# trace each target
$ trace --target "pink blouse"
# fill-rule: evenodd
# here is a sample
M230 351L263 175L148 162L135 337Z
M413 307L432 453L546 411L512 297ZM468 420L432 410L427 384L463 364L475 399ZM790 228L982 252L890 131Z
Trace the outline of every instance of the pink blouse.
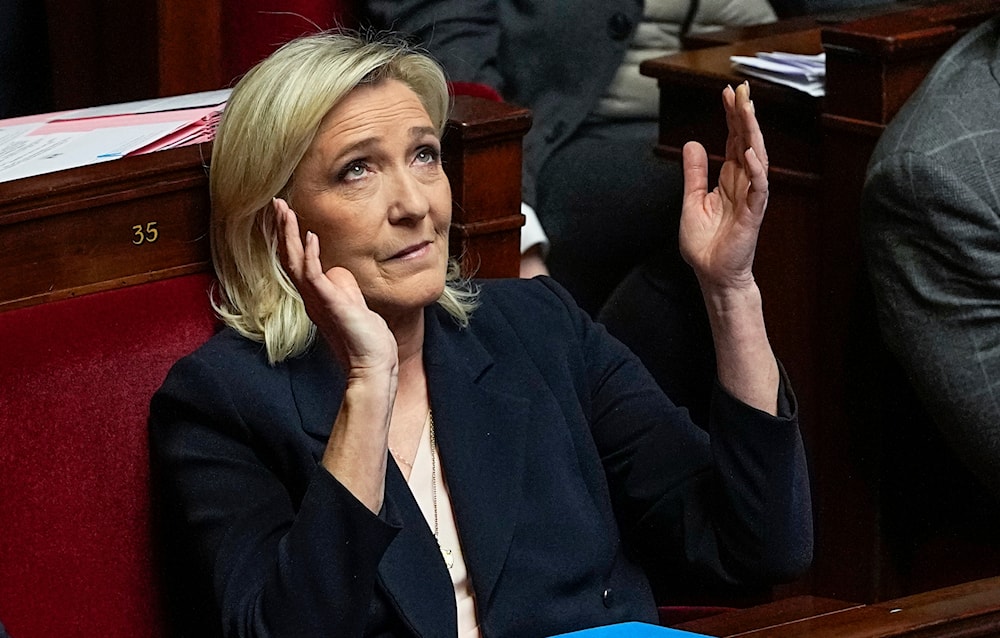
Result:
M440 456L434 459L436 466L437 534L439 545L442 549L442 558L449 567L456 598L458 637L463 638L480 638L480 633L476 613L474 594L462 551L452 505L440 462ZM432 532L435 527L434 491L432 487L432 462L429 426L425 425L407 482Z

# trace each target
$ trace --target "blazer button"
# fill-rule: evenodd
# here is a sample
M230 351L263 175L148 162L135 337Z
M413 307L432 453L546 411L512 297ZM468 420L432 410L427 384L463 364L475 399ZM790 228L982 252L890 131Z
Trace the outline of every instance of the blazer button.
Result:
M613 589L608 588L603 591L602 596L602 602L606 608L610 608L614 603L614 594Z
M632 22L624 13L616 12L609 19L607 25L608 33L612 39L620 41L625 39L630 35L632 28Z
M556 122L552 129L545 135L545 141L550 144L556 141L564 133L566 126L566 122L561 120Z

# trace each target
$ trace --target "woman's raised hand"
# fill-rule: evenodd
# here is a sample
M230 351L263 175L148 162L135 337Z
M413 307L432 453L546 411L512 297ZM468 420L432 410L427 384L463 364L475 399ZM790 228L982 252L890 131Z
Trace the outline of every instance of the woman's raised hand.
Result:
M680 246L682 254L695 271L703 288L721 291L741 289L754 284L752 267L758 236L768 197L768 161L763 139L749 94L749 85L745 83L733 90L728 85L722 94L728 128L726 154L717 185L712 191L708 191L708 163L706 150L699 142L688 142L683 149L684 193L680 232Z
M707 153L701 144L690 141L683 149L684 173L684 196L680 232L681 253L695 271L705 300L715 345L718 381L736 398L762 411L777 415L777 397L780 375L767 335L762 309L761 295L752 271L757 240L768 198L767 157L762 135L749 96L749 85L744 83L735 90L728 86L722 93L728 129L726 154L717 185L710 193L707 189L708 167Z
M324 271L320 259L319 239L313 232L307 232L303 242L296 215L284 200L275 198L272 203L276 222L278 250L283 267L302 298L308 315L339 358L347 373L347 388L321 462L325 468L374 513L379 512L383 503L389 426L398 384L398 352L396 340L383 318L369 309L353 273L339 266Z
M320 334L330 345L352 376L369 372L378 373L395 372L398 365L397 344L383 317L369 309L353 274L345 268L337 267L324 271L321 264L319 238L311 232L307 232L303 241L298 224L297 216L283 199L275 198L272 203L276 220L279 254L283 267L302 298L307 312Z

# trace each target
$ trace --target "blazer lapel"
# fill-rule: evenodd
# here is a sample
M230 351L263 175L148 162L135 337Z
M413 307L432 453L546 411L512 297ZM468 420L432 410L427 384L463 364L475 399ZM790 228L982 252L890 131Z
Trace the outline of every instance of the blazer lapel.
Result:
M515 366L499 366L472 331L455 329L451 320L433 306L426 312L425 362L439 452L458 526L463 551L481 614L488 607L514 535L524 476L526 431L531 402L508 392L524 383ZM435 539L398 468L390 457L386 481L386 514L397 517L403 526L379 567L379 582L400 614L419 636L456 634L454 592ZM344 375L332 354L319 344L319 350L297 361L292 383L305 431L317 441L317 455L321 455L343 393Z
M453 330L450 318L437 320L428 312L424 353L438 445L466 562L481 613L488 606L512 540L519 507L524 473L525 433L529 403L526 399L510 394L509 388L521 386L523 378L507 378L512 372L495 365L492 356L470 330Z
M323 453L342 400L346 385L346 377L340 364L321 338L317 336L317 341L305 355L288 361L290 369L290 385L299 414L303 430L320 444L316 458L317 462Z
M403 527L387 550L379 566L379 582L399 614L418 636L453 636L457 634L456 604L450 576L439 552L437 542L397 466L391 460L386 479L386 513L390 519L396 514Z
M388 459L385 501L383 516L390 522L401 526L401 530L390 545L379 566L378 582L401 618L419 636L455 635L457 631L454 592L448 572L440 555L436 541L399 469L390 455ZM341 367L325 345L317 344L314 351L292 362L294 368L291 380L304 431L315 441L314 455L317 463L322 455L343 395L345 381Z

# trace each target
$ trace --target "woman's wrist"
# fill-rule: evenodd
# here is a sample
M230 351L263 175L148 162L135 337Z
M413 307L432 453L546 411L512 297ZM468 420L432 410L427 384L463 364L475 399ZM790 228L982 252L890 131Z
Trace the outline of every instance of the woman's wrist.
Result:
M762 295L755 281L751 275L747 281L734 285L712 285L700 284L703 298L710 320L727 324L731 323L738 327L746 326L746 322L756 323L755 319L759 317L762 324Z
M335 421L321 462L324 467L373 512L379 512L383 499L389 426L395 397L396 385L395 374L349 376L340 410Z
M771 414L776 414L779 375L776 361L768 339L764 320L761 293L755 282L751 281L747 286L703 287L703 295L708 313L715 347L719 382L731 395L749 405Z

